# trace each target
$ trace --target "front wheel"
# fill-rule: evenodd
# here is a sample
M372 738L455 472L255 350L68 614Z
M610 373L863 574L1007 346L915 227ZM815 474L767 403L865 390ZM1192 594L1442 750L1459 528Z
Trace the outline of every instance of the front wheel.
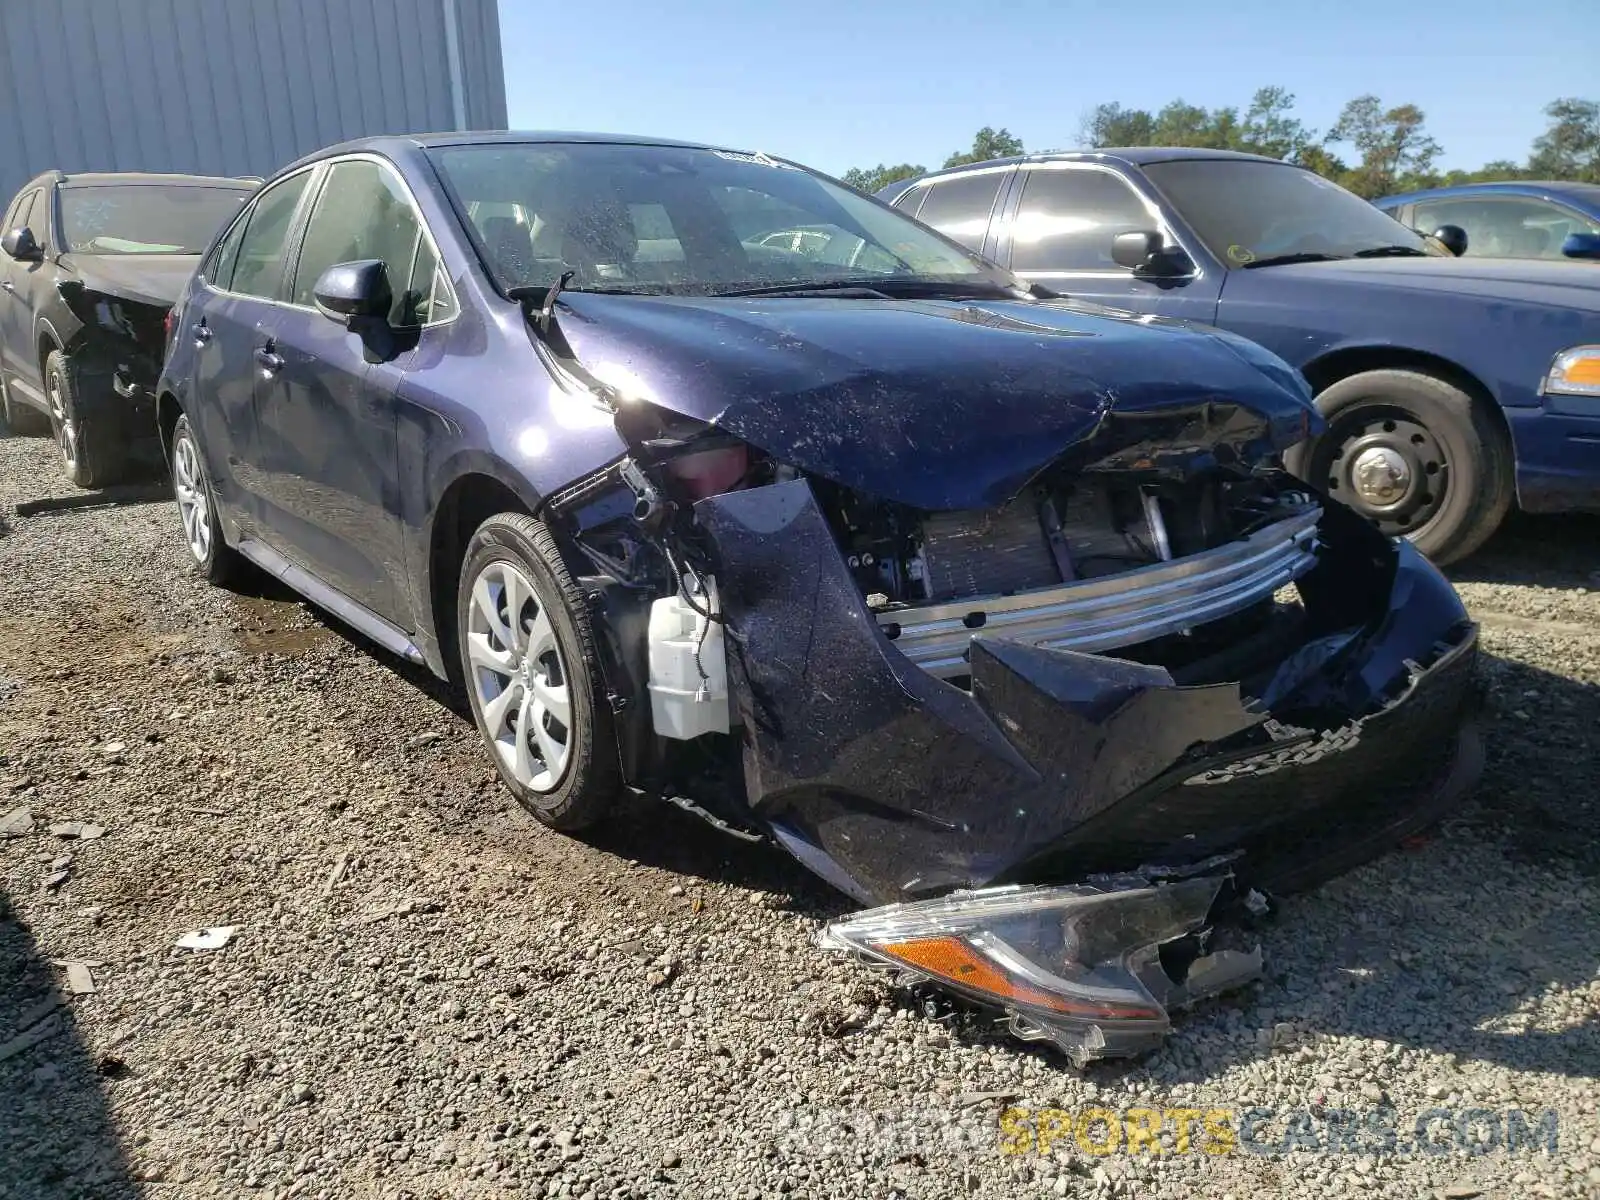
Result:
M83 378L66 355L56 349L46 358L44 382L50 422L65 471L71 482L84 489L101 488L117 481L126 471L126 449L114 440L114 431L104 417L93 412L93 401L83 395Z
M1411 370L1374 370L1346 378L1323 390L1316 401L1329 426L1322 436L1293 450L1288 464L1294 472L1375 523L1386 534L1409 537L1423 553L1441 565L1460 560L1475 551L1498 527L1512 503L1514 480L1513 455L1505 435L1483 403L1438 377Z
M620 768L610 708L598 667L588 610L546 526L522 514L501 514L487 519L473 534L460 572L457 605L457 647L474 717L500 776L520 803L543 823L565 832L596 824L609 811L620 789Z

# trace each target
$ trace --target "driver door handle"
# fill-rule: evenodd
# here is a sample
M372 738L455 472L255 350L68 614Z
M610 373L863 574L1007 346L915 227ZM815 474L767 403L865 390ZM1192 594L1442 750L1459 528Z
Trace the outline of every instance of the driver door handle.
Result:
M3 288L5 291L13 293L15 292L15 286L10 280L0 281L0 288Z
M213 334L203 316L192 328L192 335L196 344L202 347L212 339Z
M275 375L284 365L285 361L282 356L276 353L273 348L273 343L269 342L264 346L255 350L254 355L265 376Z

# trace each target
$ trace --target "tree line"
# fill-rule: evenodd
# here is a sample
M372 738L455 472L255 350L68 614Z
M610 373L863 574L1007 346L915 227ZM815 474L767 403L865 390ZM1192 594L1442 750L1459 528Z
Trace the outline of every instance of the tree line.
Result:
M1427 132L1424 112L1414 104L1387 105L1374 94L1351 99L1329 130L1319 133L1294 115L1295 96L1282 86L1257 89L1248 107L1205 108L1176 99L1154 112L1106 102L1093 108L1081 121L1076 148L1088 149L1119 146L1183 146L1241 151L1283 159L1302 165L1369 199L1414 189L1473 182L1535 178L1600 183L1600 101L1575 98L1559 98L1544 108L1548 128L1534 139L1525 161L1496 160L1472 171L1435 169L1443 147ZM1022 141L1004 129L982 128L968 151L954 153L942 164L945 168L1025 153ZM895 181L923 174L928 168L918 164L903 163L847 170L842 181L872 193Z

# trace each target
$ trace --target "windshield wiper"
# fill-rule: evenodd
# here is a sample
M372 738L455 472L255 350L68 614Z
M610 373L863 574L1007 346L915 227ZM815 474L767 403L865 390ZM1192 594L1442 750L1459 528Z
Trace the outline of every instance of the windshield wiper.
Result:
M1345 256L1318 252L1299 252L1278 255L1254 260L1243 265L1243 269L1252 269L1268 266L1339 260Z
M1430 257L1427 252L1417 247L1400 245L1387 245L1356 251L1352 256L1356 258L1404 257Z
M786 284L723 290L712 293L718 297L827 295L851 298L855 293L887 299L909 296L917 298L978 297L997 298L1016 298L1018 291L999 283L984 281L958 282L890 277L797 281Z

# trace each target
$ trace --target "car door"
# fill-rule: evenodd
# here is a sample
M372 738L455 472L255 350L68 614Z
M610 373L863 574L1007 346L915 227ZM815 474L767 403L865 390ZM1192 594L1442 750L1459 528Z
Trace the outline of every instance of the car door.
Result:
M894 206L975 252L992 256L991 227L1008 179L1016 168L1008 167L981 168L952 175L940 176L914 186L894 199Z
M275 328L256 405L272 524L289 557L327 584L404 630L410 628L397 470L397 387L423 326L436 320L433 288L436 251L409 190L392 164L363 154L330 162L305 228L286 305ZM340 263L375 259L384 262L394 298L387 320L363 326L361 331L317 309L313 289L325 269Z
M1220 275L1205 273L1194 254L1195 271L1178 277L1147 277L1112 261L1112 241L1120 232L1159 231L1169 244L1182 244L1162 217L1159 206L1140 192L1121 171L1098 163L1049 161L1022 164L1020 181L997 236L998 259L1021 276L1069 296L1137 312L1158 314L1212 323L1215 319L1221 288Z
M272 340L281 312L285 252L297 223L316 168L309 168L276 181L259 193L234 222L200 268L204 282L195 302L184 307L179 335L192 340L189 414L220 501L243 519L248 536L260 536L266 526L266 495L255 400L257 391L266 384L256 355Z
M40 283L51 271L48 259L25 263L0 254L0 371L6 372L7 383L42 405L42 373L36 352L35 317ZM42 249L48 246L47 193L43 188L34 188L19 196L6 216L4 230L29 227Z

